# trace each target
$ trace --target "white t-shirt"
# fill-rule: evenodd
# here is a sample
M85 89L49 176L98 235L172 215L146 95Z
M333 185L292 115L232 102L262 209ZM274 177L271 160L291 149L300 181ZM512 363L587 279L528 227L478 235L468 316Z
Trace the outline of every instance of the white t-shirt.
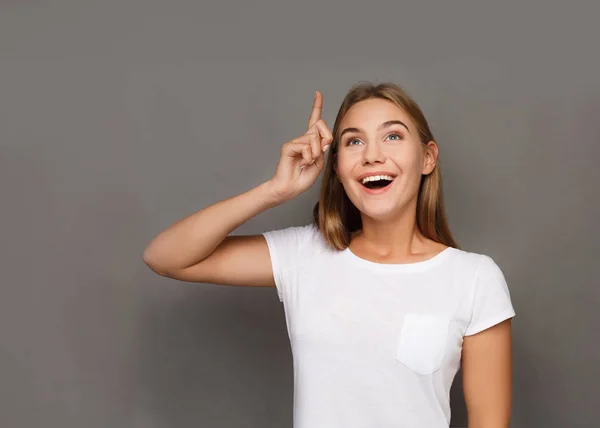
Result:
M316 226L308 225L263 232L268 244L278 296L283 303L293 357L294 379L294 428L423 428L449 427L451 415L449 397L451 385L460 365L463 336L477 333L515 315L503 273L490 257L449 247L429 260L407 264L382 264L361 259L348 249L340 251L330 249Z

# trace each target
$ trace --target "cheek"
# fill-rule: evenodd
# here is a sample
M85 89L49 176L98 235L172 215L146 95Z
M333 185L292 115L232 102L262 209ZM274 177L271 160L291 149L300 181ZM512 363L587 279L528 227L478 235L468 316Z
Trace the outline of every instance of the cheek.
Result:
M338 155L336 160L334 163L334 170L342 177L346 177L352 174L353 169L355 164L348 156L340 156Z
M411 173L416 171L420 172L422 168L423 158L423 154L419 151L414 149L410 149L402 152L403 153L397 153L394 157L394 161L403 172L407 173Z

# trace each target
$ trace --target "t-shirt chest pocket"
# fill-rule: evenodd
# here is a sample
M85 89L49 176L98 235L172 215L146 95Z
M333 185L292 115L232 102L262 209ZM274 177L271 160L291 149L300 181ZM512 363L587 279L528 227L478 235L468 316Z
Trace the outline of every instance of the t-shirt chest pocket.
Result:
M396 359L418 374L425 375L432 374L438 370L442 365L446 349L449 323L449 318L443 316L414 313L407 313L404 318L404 322L401 329L397 343L396 354Z

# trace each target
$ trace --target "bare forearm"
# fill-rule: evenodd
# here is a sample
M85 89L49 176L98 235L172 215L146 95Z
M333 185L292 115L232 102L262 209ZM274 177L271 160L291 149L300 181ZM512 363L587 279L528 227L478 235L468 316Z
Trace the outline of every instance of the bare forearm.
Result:
M270 208L285 202L276 197L268 181L253 188L246 192L210 205L178 221L155 237L145 249L143 255L143 259L153 270L165 272L178 269L183 269L193 265L208 257L223 240L235 229L256 215Z

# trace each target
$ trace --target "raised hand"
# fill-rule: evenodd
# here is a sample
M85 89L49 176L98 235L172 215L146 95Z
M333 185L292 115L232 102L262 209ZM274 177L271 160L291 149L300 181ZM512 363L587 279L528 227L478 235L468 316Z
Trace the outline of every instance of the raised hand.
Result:
M270 181L278 198L284 201L291 199L308 189L316 180L324 165L324 154L333 140L333 135L321 116L323 101L322 95L318 90L315 95L313 106L308 121L307 131L302 135L285 143L281 150L281 156L274 175Z

